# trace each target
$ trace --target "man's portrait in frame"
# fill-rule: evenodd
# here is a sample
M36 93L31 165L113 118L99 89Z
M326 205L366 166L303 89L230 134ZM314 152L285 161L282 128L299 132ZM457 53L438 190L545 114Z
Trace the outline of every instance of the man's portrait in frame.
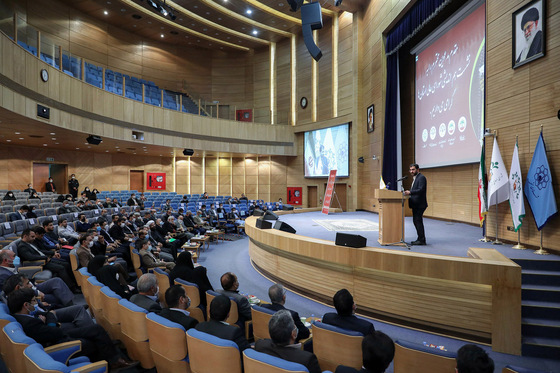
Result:
M544 56L545 52L545 30L546 22L545 1L541 0L534 0L524 6L513 13L512 18L513 37L512 38L513 42L512 67L516 68L522 65Z

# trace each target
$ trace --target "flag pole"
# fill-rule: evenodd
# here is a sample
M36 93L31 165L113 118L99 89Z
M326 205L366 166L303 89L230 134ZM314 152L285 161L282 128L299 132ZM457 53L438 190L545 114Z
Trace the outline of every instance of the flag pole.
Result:
M512 249L523 250L527 249L526 248L525 246L521 244L520 239L520 235L521 225L517 231L518 235L518 240L517 244L512 247ZM516 147L518 144L518 137L516 134Z
M494 241L492 241L492 244L495 245L500 245L504 244L498 239L498 229L499 225L498 212L498 203L496 203L495 216L496 218L496 236ZM495 130L494 133L494 138L497 139L497 130ZM498 201L497 196L496 198L496 202Z
M535 251L534 253L538 255L549 255L549 252L544 249L543 246L543 231L541 228L540 233L540 246L539 250ZM541 135L543 132L543 126L541 123L540 130Z
M487 238L487 232L486 227L487 219L485 218L484 217L482 225L483 231L483 237L478 240L481 242L491 242L491 240ZM485 138L483 135L483 141L482 145L484 151L485 148ZM484 159L480 162L485 162L485 159ZM483 193L485 185L483 185Z

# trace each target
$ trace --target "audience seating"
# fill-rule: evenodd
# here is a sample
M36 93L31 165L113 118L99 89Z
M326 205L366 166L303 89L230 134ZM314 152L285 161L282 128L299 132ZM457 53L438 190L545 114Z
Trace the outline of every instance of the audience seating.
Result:
M165 373L186 372L190 371L189 363L187 358L188 348L185 329L179 324L173 322L154 313L148 313L146 317L147 331L149 339L149 346L158 373Z
M78 286L82 287L82 277L78 270L79 268L79 260L76 251L76 249L72 249L69 253L69 257L72 270L75 279Z
M122 341L125 345L129 356L135 360L139 360L144 369L152 369L155 365L150 349L149 345L146 318L147 311L131 302L125 299L121 299L118 303L119 317L121 323Z
M200 296L199 289L197 285L181 279L175 279L175 284L181 285L185 290L187 294L191 301L190 306L187 311L190 312L190 316L196 319L197 321L202 322L206 321L205 314L200 303Z
M187 331L187 342L190 353L189 356L190 366L193 373L241 373L242 371L240 352L236 343L232 341L219 338L214 336L197 330L193 328Z
M359 370L362 366L362 351L361 344L364 336L361 333L340 328L320 322L314 322L312 327L313 341L313 350L318 359L321 368L334 371L338 365L343 365L352 367Z
M294 373L309 373L308 369L302 364L292 362L273 356L250 349L246 349L243 353L244 373L260 373L264 372L271 373L285 373L289 372Z
M92 312L95 318L100 320L104 318L103 313L101 295L101 290L105 285L98 281L95 276L90 276L83 283L82 289L84 287L88 288L86 291L88 295L87 300L90 308L90 312Z
M411 342L398 339L395 343L394 372L397 373L401 372L412 373L419 373L423 372L438 373L442 373L453 372L456 367L456 352L444 351L438 349L425 346L421 344Z
M502 369L502 373L548 373L546 372L541 370L537 370L520 367L513 366L511 365L507 365Z
M159 289L159 300L162 305L163 306L161 307L166 306L165 297L165 293L170 286L170 281L169 276L166 271L158 267L157 267L153 269L153 273L155 274L157 281Z
M143 269L141 257L137 249L132 249L131 252L131 256L132 262L137 278L140 278L145 272L144 267Z
M236 324L238 320L238 309L236 301L232 298L230 298L231 302L231 307L230 312L228 318L224 321L231 325L236 325ZM221 295L221 294L211 290L206 291L207 305L207 318L209 321L210 317L210 308L211 302L214 298L215 297Z
M103 310L103 317L101 320L97 320L109 334L113 340L121 340L122 338L121 328L119 316L118 302L122 299L119 295L112 291L108 286L103 286L100 291L101 293L100 297L102 310Z
M35 343L24 349L24 359L27 373L52 373L57 372L68 373L73 372L88 373L93 372L97 373L108 372L108 366L106 361L99 361L94 363L84 362L79 362L69 365L59 361L45 350L40 344ZM71 344L75 342L67 342Z
M269 321L275 312L269 309L254 305L251 310L253 329L253 334L255 341L262 339L269 339L270 337L268 326Z

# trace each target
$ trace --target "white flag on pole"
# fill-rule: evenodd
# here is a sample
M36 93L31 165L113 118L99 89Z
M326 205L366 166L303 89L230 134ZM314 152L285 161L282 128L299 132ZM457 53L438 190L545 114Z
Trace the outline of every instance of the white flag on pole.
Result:
M509 180L506 168L501 156L501 155L496 138L494 140L491 162L489 171L490 173L490 178L488 186L488 206L490 206L498 204L509 199Z
M513 154L509 177L509 200L514 229L517 233L522 224L522 221L525 216L523 189L522 175L520 167L517 142L516 141Z

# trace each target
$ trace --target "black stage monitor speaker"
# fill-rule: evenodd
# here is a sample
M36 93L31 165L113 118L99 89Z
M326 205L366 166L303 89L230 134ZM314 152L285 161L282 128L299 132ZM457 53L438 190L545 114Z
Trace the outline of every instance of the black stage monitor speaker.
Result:
M94 145L98 145L102 142L102 138L98 136L92 135L91 135L86 138L87 143Z
M256 227L260 229L272 229L272 222L262 219L264 218L260 218L256 220Z
M259 209L255 209L253 212L253 216L262 216L266 213L264 211Z
M263 218L265 219L263 220L278 220L278 215L277 215L271 211L269 211L267 210L264 214Z
M275 229L286 232L295 234L296 232L296 231L293 227L286 223L282 221L277 220L274 225L274 229Z
M194 154L194 150L192 149L184 149L183 152L184 155L187 156L192 156Z
M282 206L282 210L287 210L289 211L294 210L294 207L290 205L287 204L283 204Z
M47 119L50 119L50 108L46 107L42 105L38 104L37 107L37 116L40 117Z
M336 233L336 239L335 244L337 245L350 247L357 248L361 248L367 246L367 239L364 237L359 235L342 233Z

